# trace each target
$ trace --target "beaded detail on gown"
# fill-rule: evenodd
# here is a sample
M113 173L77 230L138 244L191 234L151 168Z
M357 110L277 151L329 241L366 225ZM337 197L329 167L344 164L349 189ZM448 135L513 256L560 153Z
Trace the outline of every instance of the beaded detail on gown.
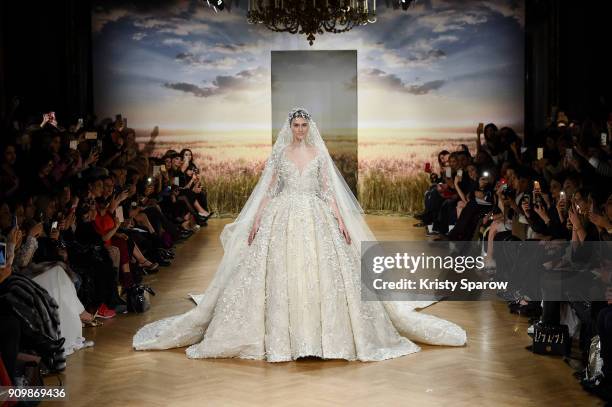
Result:
M251 246L247 245L247 234L243 237L240 250L235 250L238 257L229 279L214 279L194 309L183 314L163 319L146 325L134 336L133 345L136 350L175 348L190 345L186 350L188 358L219 358L234 357L265 360L273 362L293 360L304 356L369 361L382 360L417 352L420 348L409 339L432 344L460 346L466 342L465 330L452 323L414 310L430 303L362 301L360 293L360 256L355 244L347 244L339 230L337 221L330 206L330 192L323 168L326 164L319 153L301 169L283 152L267 195L270 199L262 214L259 230Z

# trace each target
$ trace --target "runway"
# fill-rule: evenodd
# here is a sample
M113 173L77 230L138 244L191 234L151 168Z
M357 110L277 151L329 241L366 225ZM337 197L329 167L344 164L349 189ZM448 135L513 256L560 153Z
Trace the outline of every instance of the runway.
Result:
M467 405L550 406L604 405L583 391L572 375L572 371L560 358L535 355L524 349L531 341L526 334L527 319L509 313L502 302L444 302L435 304L423 311L455 322L467 330L468 342L462 349L422 345L422 352L386 361L369 363L357 362L309 360L274 364L265 362L234 359L188 360L183 349L160 351L133 351L131 345L132 335L145 323L187 311L194 306L186 294L203 292L210 281L222 256L219 234L229 219L214 219L187 242L177 247L177 257L172 266L145 279L157 292L150 310L144 314L121 315L97 328L87 328L83 335L96 342L94 347L78 351L69 357L65 373L61 375L68 394L68 401L41 404L53 406L201 406L205 405L240 406L264 405L269 406L367 405L412 406ZM425 240L423 229L412 228L415 220L405 217L367 216L368 223L379 240ZM47 378L47 384L56 385L57 379Z

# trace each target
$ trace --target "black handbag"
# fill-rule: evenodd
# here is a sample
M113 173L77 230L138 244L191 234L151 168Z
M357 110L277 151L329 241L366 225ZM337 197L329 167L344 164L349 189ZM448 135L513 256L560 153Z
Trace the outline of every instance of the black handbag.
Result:
M150 308L150 304L149 295L156 295L155 291L150 287L144 284L140 284L127 289L127 308L129 312L144 313Z
M537 354L548 355L560 355L562 356L569 355L571 348L571 340L567 325L545 325L539 322L534 325L533 346L533 352Z

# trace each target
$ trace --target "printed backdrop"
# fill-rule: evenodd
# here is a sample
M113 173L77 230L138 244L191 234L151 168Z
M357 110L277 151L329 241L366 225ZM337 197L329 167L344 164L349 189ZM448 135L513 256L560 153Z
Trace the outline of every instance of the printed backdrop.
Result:
M355 51L357 60L356 69L334 75L322 68L320 74L324 79L337 78L337 86L352 86L357 92L356 118L348 131L357 137L358 193L361 204L368 211L413 212L422 206L422 192L428 181L422 174L424 162L434 162L437 151L464 143L474 149L476 125L480 122L493 122L500 126L511 126L520 134L523 129L523 100L524 2L511 0L469 1L420 0L407 11L388 9L379 2L378 21L343 34L322 34L310 46L304 36L279 33L246 22L246 1L228 11L216 13L199 1L151 1L136 5L123 1L99 0L92 15L94 46L95 106L97 115L102 118L121 113L136 130L140 141L146 141L154 126L159 126L156 151L160 155L169 148L191 147L202 170L213 210L224 213L237 213L255 184L271 147L273 130L278 129L300 92L307 96L308 89L297 86L289 107L281 104L285 98L273 96L273 51ZM333 136L335 123L332 118L341 117L353 109L355 101L349 98L347 106L326 103L315 106L297 102L312 111L324 137ZM308 67L294 67L296 73Z

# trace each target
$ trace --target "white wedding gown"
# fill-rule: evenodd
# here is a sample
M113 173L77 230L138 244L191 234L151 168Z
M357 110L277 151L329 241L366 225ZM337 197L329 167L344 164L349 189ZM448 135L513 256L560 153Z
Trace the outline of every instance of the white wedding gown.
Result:
M276 172L278 180L272 198L263 211L259 230L251 246L247 245L247 234L240 238L241 247L233 264L231 277L223 277L219 271L204 294L197 297L197 307L181 315L169 317L146 325L137 332L133 340L135 350L162 349L191 345L186 350L188 358L224 358L235 357L280 362L310 356L351 360L376 361L405 355L421 350L411 339L429 344L459 346L466 343L466 332L454 323L414 311L432 302L382 302L362 301L360 293L360 257L356 243L347 244L340 232L335 218L326 198L327 188L321 175L324 162L320 153L301 169L283 153Z

